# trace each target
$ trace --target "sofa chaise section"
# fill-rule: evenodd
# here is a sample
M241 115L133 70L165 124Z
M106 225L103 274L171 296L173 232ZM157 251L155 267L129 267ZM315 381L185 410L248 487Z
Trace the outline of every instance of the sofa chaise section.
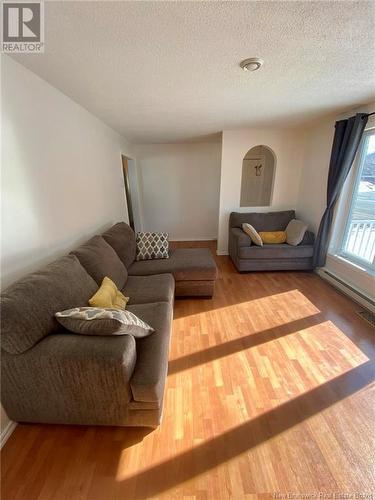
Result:
M147 276L158 275L168 273L173 275L175 282L175 297L196 296L201 296L212 297L218 273L216 264L209 249L205 248L200 248L190 249L186 248L172 249L170 250L168 259L158 259L139 261L135 260L136 249L135 240L135 235L126 223L117 223L101 236L113 247L121 260L126 266L130 278L134 276Z
M148 276L128 276L127 282L122 290L122 293L129 298L128 306L136 304L141 304L159 302L167 302L173 305L175 289L175 282L173 276L170 274L164 273L166 274L160 274Z
M158 259L146 261L136 261L130 266L128 271L130 276L144 276L162 273L170 273L174 275L176 289L175 291L176 297L191 296L212 296L214 292L214 287L218 272L216 265L209 249L205 248L183 249L179 248L170 250L168 259Z

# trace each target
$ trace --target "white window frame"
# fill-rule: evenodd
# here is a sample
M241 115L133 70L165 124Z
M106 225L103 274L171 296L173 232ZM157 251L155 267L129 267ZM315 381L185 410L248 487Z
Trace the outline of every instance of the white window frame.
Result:
M333 229L330 242L329 254L343 260L352 265L360 268L370 274L375 275L375 261L371 263L352 254L344 252L343 248L349 225L351 218L351 213L353 206L353 195L356 193L360 179L360 173L359 169L363 167L362 162L364 154L364 145L368 136L375 134L375 123L372 119L366 129L363 135L359 149L339 199L335 212L333 225Z

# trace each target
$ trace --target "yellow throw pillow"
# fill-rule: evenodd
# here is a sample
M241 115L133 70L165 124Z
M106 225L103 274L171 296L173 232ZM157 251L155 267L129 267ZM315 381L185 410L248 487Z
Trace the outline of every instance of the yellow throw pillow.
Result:
M90 306L94 307L103 308L115 308L124 310L128 301L129 301L129 297L125 297L117 288L117 287L113 281L105 276L99 289L89 301Z
M264 244L278 244L285 243L286 241L287 236L285 231L272 231L270 232L259 232L259 234Z

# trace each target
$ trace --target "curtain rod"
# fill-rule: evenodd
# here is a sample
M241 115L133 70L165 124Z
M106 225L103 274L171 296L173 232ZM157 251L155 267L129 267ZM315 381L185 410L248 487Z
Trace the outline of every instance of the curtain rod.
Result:
M361 119L364 119L365 117L367 118L373 115L375 115L375 112L370 112L372 113L357 113L362 115Z

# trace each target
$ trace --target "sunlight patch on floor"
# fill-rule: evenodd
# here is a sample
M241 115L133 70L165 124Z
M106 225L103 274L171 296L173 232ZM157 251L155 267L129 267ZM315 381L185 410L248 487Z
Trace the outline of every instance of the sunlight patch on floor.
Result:
M366 386L350 391L345 395L328 396L327 388L341 377L347 375L364 365L366 361L357 366L348 368L317 385L285 401L280 401L277 406L260 412L256 415L239 423L207 436L201 440L192 440L181 448L169 444L167 453L163 455L163 447L156 447L154 451L159 457L146 463L137 463L137 448L142 447L142 443L123 450L119 458L116 476L117 482L130 481L149 477L155 479L168 470L173 474L173 468L182 469L193 461L203 459L206 463L205 468L199 470L193 467L191 476L186 478L182 474L182 481L175 483L171 480L171 484L165 488L164 492L168 491L187 483L193 477L197 480L211 470L239 459L260 447L264 447L269 442L282 437L310 421L315 422L316 411L309 409L309 399L318 397L316 392L322 390L328 400L322 403L318 413L323 414L354 395ZM166 438L167 432L172 440L176 439L176 435L169 425L165 430L161 429L157 440L159 444ZM306 408L306 413L298 413L301 407ZM282 423L277 423L279 414ZM277 424L274 430L271 422ZM169 424L174 420L168 419ZM248 449L246 442L248 438Z
M326 365L331 368L337 367L337 359L334 360L329 351L334 351L335 356L338 355L338 359L346 358L348 362L356 357L362 361L368 359L352 341L331 321L327 320L305 328L294 330L296 324L291 322L291 332L280 332L280 337L270 338L265 335L263 340L261 331L257 331L249 335L241 336L216 344L205 346L200 349L181 356L172 358L169 363L169 377L181 372L187 372L225 358L234 357L240 354L261 348L262 350L275 343L281 346L287 360L297 360L304 366L304 358L309 363L313 362L321 366ZM311 318L312 322L317 319L314 314ZM272 362L272 355L267 358ZM217 364L213 369L218 370ZM266 329L265 333L270 332Z
M291 333L279 339L272 340L264 345L260 352L255 346L253 355L249 358L246 352L234 353L231 358L202 364L181 374L177 374L172 384L169 380L166 391L163 425L159 428L153 455L147 463L138 463L137 456L142 443L122 451L117 468L116 481L123 481L158 467L166 462L186 458L186 454L194 454L196 449L206 449L218 437L237 432L236 428L249 424L267 414L278 413L279 409L306 395L367 362L368 358L345 334L330 321L324 321L314 326ZM204 422L214 421L217 410L223 415L228 414L227 421L236 424L228 426L225 418L215 424L215 428L205 426ZM281 366L280 359L272 359L273 352L280 354L280 351L286 352ZM162 443L168 439L168 453L164 455ZM270 398L265 405L264 390L269 391ZM213 381L218 378L220 382L217 387ZM201 401L201 412L197 411L199 401ZM278 348L276 352L271 349L271 344ZM195 411L194 415L191 409L194 405ZM212 364L216 364L215 371Z
M175 307L175 311L174 326L185 322L188 317L192 325L205 318L212 318L218 313L235 316L244 312L255 313L262 311L267 315L267 324L270 319L274 321L274 326L282 325L285 321L286 311L288 312L288 321L293 320L300 319L306 316L321 312L299 289L293 289L288 291L248 300L232 304L220 304L214 299L210 306L209 310L205 310L205 302L203 301L201 306L204 310L197 312L190 312L185 305L184 301L176 302Z

